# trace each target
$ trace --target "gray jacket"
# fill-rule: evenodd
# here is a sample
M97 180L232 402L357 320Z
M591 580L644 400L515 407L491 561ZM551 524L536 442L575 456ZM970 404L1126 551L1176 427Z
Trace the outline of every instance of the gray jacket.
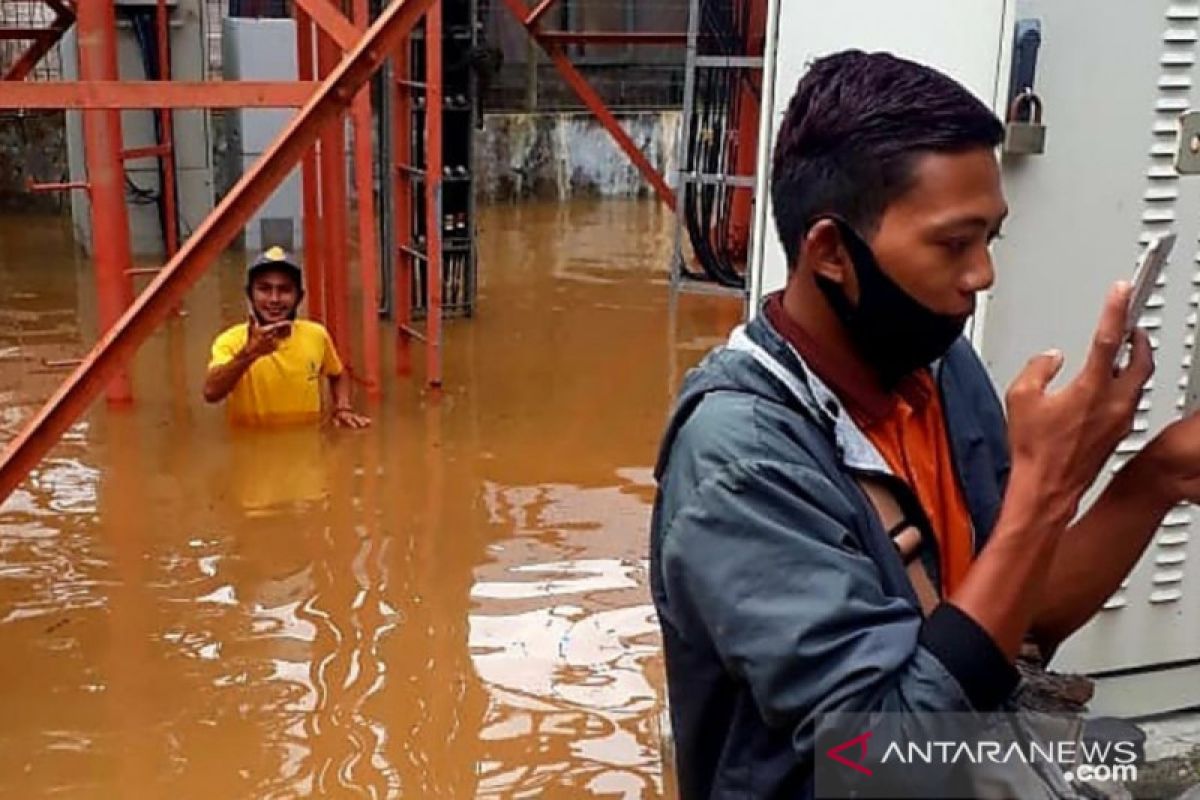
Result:
M973 712L998 709L1015 689L1019 676L983 629L955 608L944 603L923 619L900 557L854 477L861 473L890 479L887 466L838 401L761 314L687 375L655 467L659 485L651 529L652 591L663 632L678 777L683 797L791 798L812 796L816 715L842 711L868 714L876 726L892 724L892 711ZM972 518L976 549L982 547L998 513L1009 468L1003 411L988 375L967 341L960 341L933 367L944 407L957 474ZM908 488L890 477L907 517L929 523ZM937 553L922 557L938 584Z

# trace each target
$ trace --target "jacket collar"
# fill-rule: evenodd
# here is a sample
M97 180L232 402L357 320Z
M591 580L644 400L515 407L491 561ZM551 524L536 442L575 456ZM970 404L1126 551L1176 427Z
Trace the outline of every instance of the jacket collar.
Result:
M855 423L839 398L806 364L800 355L771 324L766 315L760 313L752 322L733 331L727 344L728 349L745 352L785 387L790 395L810 414L822 421L827 431L832 433L840 458L845 466L853 470L891 475L892 471L880 453Z

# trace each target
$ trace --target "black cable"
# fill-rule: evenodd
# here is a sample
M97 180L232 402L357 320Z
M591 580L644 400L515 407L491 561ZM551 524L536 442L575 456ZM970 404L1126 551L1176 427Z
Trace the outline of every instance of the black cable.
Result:
M125 176L126 194L127 201L134 205L143 205L160 204L161 197L159 192L143 188L135 183L127 173Z
M734 77L730 70L710 70L708 101L703 121L704 127L699 165L702 174L713 175L726 174L726 143L729 127L730 88ZM724 186L704 183L699 190L701 224L697 227L706 241L707 258L701 263L712 280L722 285L739 287L744 282L730 262L724 247L723 228L727 193Z
M156 8L127 8L123 10L128 17L139 48L144 74L148 80L162 80L158 67L159 56L155 15ZM165 198L166 174L167 167L165 154L160 153L156 158L159 191L153 192L137 187L127 175L126 182L134 196L133 202L140 204L149 204L148 198L152 196L157 204L160 230L164 247L168 239L168 225L173 226L176 241L180 241L178 185L174 186L176 215L174 220L168 220ZM151 109L156 144L166 144L174 149L174 142L163 142L164 131L157 111ZM168 37L168 59L170 54Z
M718 144L719 174L736 174L736 162L732 157L733 132L737 130L741 95L739 87L740 79L734 70L724 70L722 76L724 80L724 103L722 107L724 136ZM729 251L731 215L732 210L733 192L729 186L717 187L719 196L717 201L713 227L714 235L719 247L719 261L722 271L730 281L743 282L734 265L733 254Z
M746 70L720 69L697 69L692 118L686 133L689 145L685 158L684 171L700 175L729 174L736 166L736 154L746 143L737 141L733 134L740 118L745 88L757 99L761 94ZM724 185L697 182L686 183L682 188L683 217L702 275L684 268L685 275L733 287L745 287L745 277L736 266L737 258L729 249L735 188ZM699 5L702 54L730 57L746 55L751 9L747 0L701 0Z
M711 252L707 221L701 207L705 185L698 181L685 186L685 220L695 256L703 271L703 275L693 277L717 281L714 273L715 255ZM703 176L707 139L706 134L712 134L708 126L709 106L714 90L712 85L713 77L711 70L705 70L696 76L697 84L691 129L689 133L691 151L687 171Z
M697 181L684 184L684 218L696 258L704 271L700 276L688 271L688 276L704 280L706 275L711 279L710 266L714 259L709 247L709 241L698 205L703 184ZM712 81L711 71L704 71L696 76L696 102L694 106L690 127L687 133L690 145L686 170L690 173L701 173L701 152L705 144L703 134L707 112L707 105L704 101L711 93L711 87L703 85Z

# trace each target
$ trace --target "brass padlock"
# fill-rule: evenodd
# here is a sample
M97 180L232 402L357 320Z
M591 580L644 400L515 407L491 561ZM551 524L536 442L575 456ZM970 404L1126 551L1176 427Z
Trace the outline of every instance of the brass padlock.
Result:
M1043 108L1041 99L1028 88L1015 97L1009 109L1004 146L1004 153L1019 155L1038 155L1045 153L1046 128L1042 121Z

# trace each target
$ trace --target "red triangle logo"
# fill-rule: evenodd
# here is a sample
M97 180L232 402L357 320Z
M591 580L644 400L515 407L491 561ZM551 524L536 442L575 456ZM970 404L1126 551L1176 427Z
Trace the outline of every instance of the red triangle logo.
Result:
M867 732L839 744L827 751L827 756L841 764L868 776L874 775L872 770L860 763L867 755L867 742L873 736L872 732ZM840 754L845 750L857 747L859 751L858 760L852 761Z

